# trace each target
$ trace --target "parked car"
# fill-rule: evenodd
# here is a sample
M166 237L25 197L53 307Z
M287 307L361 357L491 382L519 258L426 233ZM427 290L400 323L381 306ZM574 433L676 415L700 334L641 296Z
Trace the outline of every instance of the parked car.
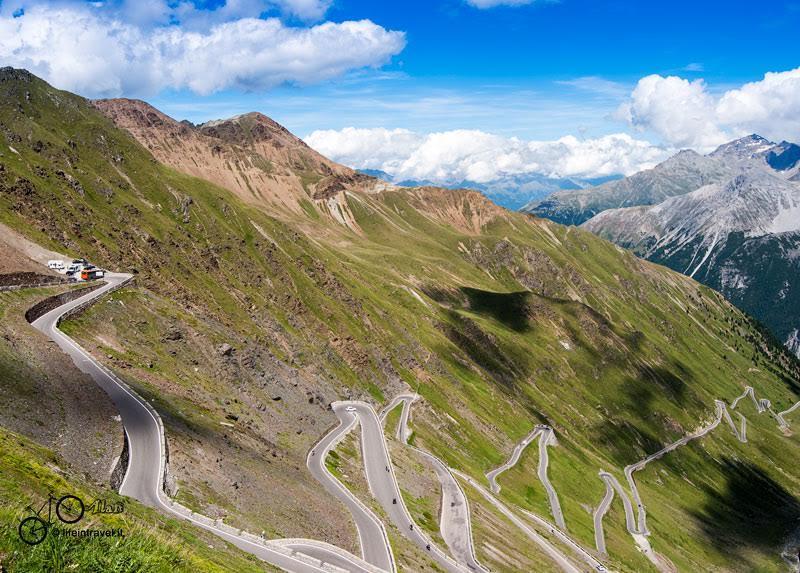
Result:
M64 261L60 260L49 260L47 264L48 268L52 270L55 270L60 271L65 269Z

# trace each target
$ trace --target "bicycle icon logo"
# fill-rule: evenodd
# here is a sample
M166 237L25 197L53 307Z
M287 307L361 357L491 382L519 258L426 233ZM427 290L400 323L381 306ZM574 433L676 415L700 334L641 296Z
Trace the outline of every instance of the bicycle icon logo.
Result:
M38 545L44 541L53 522L53 512L60 522L67 524L74 524L80 521L84 516L85 508L83 501L77 496L70 494L57 498L51 492L48 496L48 500L37 511L32 505L28 505L26 509L35 514L23 519L19 524L18 531L21 540L29 545ZM47 507L46 520L43 515L45 508Z

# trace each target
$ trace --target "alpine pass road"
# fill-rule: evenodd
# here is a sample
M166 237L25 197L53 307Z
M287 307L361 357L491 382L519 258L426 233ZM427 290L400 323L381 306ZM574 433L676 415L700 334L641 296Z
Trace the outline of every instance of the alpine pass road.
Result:
M347 506L353 518L358 532L363 558L368 562L387 571L396 571L391 547L383 524L377 516L368 508L334 476L327 469L325 461L328 454L358 423L354 408L335 403L333 408L340 421L339 425L330 432L311 449L307 457L307 466L312 474L330 494Z
M519 443L514 447L511 457L502 465L486 474L492 492L496 495L500 493L500 486L497 481L497 477L503 472L515 466L518 462L525 448L538 436L539 440L539 460L537 470L537 476L545 489L553 518L557 526L563 530L567 530L557 493L551 483L548 476L549 457L547 446L556 444L555 434L552 428L547 425L539 424Z
M57 327L65 314L88 305L130 281L132 275L107 273L104 285L41 316L31 324L49 337L112 398L121 416L128 450L128 463L119 493L191 522L265 561L292 573L319 573L335 571L354 573L396 573L397 568L385 527L379 518L325 468L325 457L347 433L360 426L364 470L371 493L400 532L428 554L447 572L466 573L486 570L475 558L467 499L454 475L463 480L518 527L567 573L577 572L575 565L524 521L472 478L445 465L431 454L414 447L431 462L442 487L441 533L455 559L438 547L414 522L402 498L388 450L381 421L390 410L401 403L403 408L397 430L398 441L408 446L410 409L417 396L409 394L398 395L383 411L380 418L368 403L356 401L332 403L340 423L319 441L307 455L307 467L325 489L344 504L353 516L359 535L363 559L328 543L307 539L288 539L266 540L191 511L170 499L163 491L166 446L163 424L155 409ZM640 498L633 474L655 460L693 440L704 437L725 421L740 441L746 442L746 421L740 413L741 428L737 428L724 402L716 400L716 417L708 424L624 469L630 492L630 497L611 473L599 472L607 491L594 514L595 540L598 551L605 554L603 519L617 493L622 500L628 531L650 560L662 571L666 566L647 543L646 510ZM539 451L538 477L547 491L557 528L527 511L522 513L541 527L546 527L597 571L606 569L566 534L556 492L547 478L548 457L547 446L554 444L554 432L549 426L538 426L515 448L507 463L486 475L495 493L500 490L496 480L498 474L517 463L525 447L538 435ZM800 408L800 402L780 413L774 412L769 401L756 399L753 389L749 387L731 405L731 411L749 395L759 413L769 411L785 431L788 427L785 417Z
M33 322L32 326L49 336L64 352L68 354L79 369L90 376L112 399L120 413L125 431L129 458L128 469L120 489L120 493L134 498L149 506L157 506L159 502L157 493L160 476L159 468L161 463L161 436L148 408L109 372L70 338L57 328L60 319L67 313L103 296L131 279L131 275L110 273L105 276L105 285L77 299L67 303L45 314Z
M443 488L441 532L451 550L460 562L466 563L471 570L487 571L485 567L475 559L468 506L465 494L455 479L455 474L475 488L481 495L501 512L531 540L538 544L551 559L563 570L570 573L578 570L558 548L547 541L494 496L479 485L471 478L455 469L447 467L437 458L418 448L412 448L432 461ZM585 561L594 571L606 571L605 566L582 547L562 530L533 513L517 508L529 519L544 528L574 550L581 560ZM381 413L381 420L401 401L403 406L396 435L401 442L406 442L411 434L409 423L411 406L417 398L417 395L403 394L396 397ZM542 472L546 477L548 461L546 447L553 444L552 428L541 424L522 442L529 443L536 434L541 434L539 475L541 481L552 489L549 480L541 480ZM456 488L453 494L455 500L463 500L463 511L458 510L459 501L453 506L447 508L444 490ZM461 545L460 551L456 551L445 536L447 530L444 520L448 521L450 531L458 531L458 537L453 541L456 546ZM516 464L524 445L512 457ZM463 559L458 557L464 553L472 556ZM451 479L452 485L445 486Z
M460 573L469 572L470 570L456 562L445 553L415 524L406 507L399 489L379 418L374 409L367 403L358 401L334 402L333 409L344 423L354 414L360 423L364 469L369 487L372 494L401 533L430 555L444 570Z
M649 463L690 442L704 437L717 428L724 420L736 438L743 443L747 443L747 420L741 413L737 413L741 419L738 429L730 414L727 404L721 400L715 400L715 416L712 422L670 444L636 463L623 468L632 495L633 503L615 476L605 471L600 471L599 475L606 485L606 491L602 500L593 515L596 547L599 553L607 554L603 525L603 520L613 501L616 492L622 501L624 509L627 530L644 554L661 570L665 571L671 569L664 562L662 557L653 551L646 538L650 534L646 521L647 516L645 506L641 499L633 474L642 469ZM735 410L741 400L750 397L758 415L768 411L777 421L781 429L788 430L788 424L783 416L800 407L800 401L784 412L777 413L773 411L771 403L768 399L758 399L753 388L747 385L742 395L734 399L730 406L730 410ZM638 512L638 522L633 506L635 502Z
M70 338L57 328L59 321L66 313L90 303L130 281L133 276L125 274L109 273L105 276L106 285L48 312L31 324L45 334L70 356L78 368L92 377L95 382L109 394L120 413L125 432L129 455L127 470L119 492L152 507L187 520L267 562L293 573L330 573L329 563L352 573L377 573L381 570L337 547L312 540L289 540L267 541L234 529L195 513L169 500L162 490L165 461L164 435L161 421L154 409L135 393L122 381Z
M442 489L441 502L440 533L456 561L474 571L488 571L477 559L475 555L469 506L466 496L455 478L445 464L435 456L418 448L408 445L411 432L409 425L411 406L418 396L410 394L401 394L393 399L381 413L379 417L383 424L387 414L396 407L403 404L398 425L395 434L398 441L417 452L430 461Z

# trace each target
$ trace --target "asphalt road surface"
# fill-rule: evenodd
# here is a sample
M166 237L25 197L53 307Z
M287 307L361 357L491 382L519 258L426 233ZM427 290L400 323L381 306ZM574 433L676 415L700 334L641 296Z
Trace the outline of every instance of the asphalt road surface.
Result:
M492 493L499 494L501 488L496 478L502 473L514 467L518 462L523 452L527 447L543 430L543 426L537 425L528 435L515 445L511 455L507 461L500 466L486 473Z
M657 556L648 550L649 546L641 537L649 535L646 520L646 509L641 499L633 474L642 469L649 463L694 440L702 438L717 428L722 421L726 422L738 440L743 443L747 443L747 420L739 413L741 427L737 427L728 410L726 403L720 400L715 400L716 415L712 422L694 433L688 434L638 462L624 468L626 479L630 488L633 500L628 496L615 476L602 470L599 475L606 485L606 492L593 516L595 533L595 542L598 552L606 554L606 547L603 526L603 519L610 507L616 491L622 501L625 512L627 529L650 559L660 566ZM753 388L748 386L742 395L738 396L731 404L731 409L735 409L741 400L749 396L752 400L757 412L772 411L770 401L756 398ZM773 414L783 428L782 414ZM634 512L634 503L638 514L638 519ZM799 403L792 408L800 407Z
M800 408L800 401L788 409L782 412L775 414L776 417L782 429L785 429L789 427L789 425L786 421L784 417L789 414Z
M337 403L332 406L341 423L311 449L307 457L307 466L312 474L330 494L343 503L349 510L355 523L358 533L364 560L386 571L395 571L396 569L392 552L384 526L380 519L334 476L328 470L324 462L329 452L357 425L359 420L354 411L349 411L346 406Z
M541 535L528 525L490 492L470 477L456 470L451 470L453 473L471 485L474 489L524 533L529 539L537 544L543 551L547 555L566 573L581 573L581 570L576 567L567 557Z
M558 495L548 477L549 457L547 446L556 444L555 431L548 425L539 424L520 442L515 446L509 459L502 465L486 474L492 493L498 494L501 490L496 478L503 472L515 466L526 448L538 435L539 439L538 450L539 456L537 470L537 476L544 487L555 523L562 530L566 530L566 526Z
M403 394L394 398L381 414L380 419L382 423L387 413L397 406L403 405L396 433L397 440L413 449L428 460L432 466L442 489L440 524L440 532L451 553L456 561L470 570L478 572L489 572L486 568L478 562L474 549L470 512L467 498L457 481L443 462L431 454L407 444L411 434L409 426L411 407L417 396L409 394Z
M356 414L362 429L362 447L364 467L368 484L374 497L381 505L388 516L402 534L431 556L446 571L461 573L470 571L443 552L413 521L406 507L399 490L380 421L377 414L370 405L360 401L334 402L334 411L341 417L341 413Z
M450 516L451 528L458 531L459 537L455 544L461 550L456 552L449 541L448 546L460 562L467 565L471 570L486 571L486 568L475 559L467 501L463 491L453 475L457 473L469 482L531 539L541 546L566 572L575 569L566 557L534 530L529 527L496 498L463 474L445 466L439 459L417 448L413 448L433 462L443 488L443 493L447 490L456 490L466 512L466 517L456 511ZM539 425L520 443L505 466L512 467L516 464L524 448L539 434L540 446L539 477L545 487L553 488L546 476L548 461L546 447L552 444L552 429L545 425ZM595 571L606 571L604 565L590 554L562 530L533 513L520 509L521 513L541 527L546 528L568 546ZM412 431L408 427L411 406L416 399L415 395L405 394L397 397L382 411L381 420L393 407L402 402L403 406L396 434L400 441L406 442ZM443 498L443 511L440 529L446 542L448 528L445 523L445 513L449 508ZM492 476L496 477L500 473L495 470ZM546 479L540 478L543 472Z

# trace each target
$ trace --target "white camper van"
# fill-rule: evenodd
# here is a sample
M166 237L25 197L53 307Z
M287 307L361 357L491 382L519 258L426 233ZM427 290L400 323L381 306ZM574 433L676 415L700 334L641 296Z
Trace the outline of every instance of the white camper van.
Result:
M61 271L65 269L64 261L60 260L49 260L47 264L48 268L52 270Z

